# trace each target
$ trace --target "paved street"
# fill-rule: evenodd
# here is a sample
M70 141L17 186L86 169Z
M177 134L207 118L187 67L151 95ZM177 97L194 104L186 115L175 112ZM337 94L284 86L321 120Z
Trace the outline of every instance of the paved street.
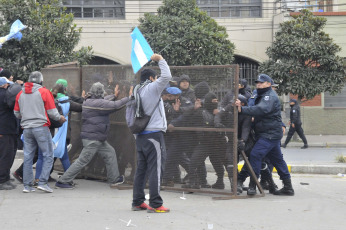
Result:
M345 215L346 205L346 177L339 177L332 175L307 175L293 174L292 180L296 195L292 197L280 197L267 194L262 198L256 198L220 201L213 200L211 195L193 194L185 194L186 200L180 199L182 193L163 191L162 195L166 205L172 209L171 213L163 214L151 214L144 212L134 212L130 211L132 191L111 189L103 182L84 180L76 180L77 188L73 190L63 190L55 189L53 194L49 194L38 191L30 194L22 194L22 185L18 184L18 189L10 191L0 191L0 230L42 229L91 230L98 229L102 230L111 229L184 229L188 230L211 229L217 230L222 229L302 229L345 229L346 223ZM23 161L16 159L13 169L17 167ZM281 183L275 173L275 180L280 187ZM127 227L125 222L131 220L130 226ZM213 177L213 173L209 173L208 177ZM303 186L299 183L309 183Z

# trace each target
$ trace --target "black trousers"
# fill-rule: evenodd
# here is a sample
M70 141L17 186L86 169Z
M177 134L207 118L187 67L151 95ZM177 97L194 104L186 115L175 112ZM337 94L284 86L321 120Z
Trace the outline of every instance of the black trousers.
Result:
M285 145L287 145L291 139L295 132L297 132L297 133L302 140L305 146L306 144L307 146L307 140L304 134L304 132L301 126L302 125L299 125L295 124L295 128L294 126L293 128L291 123L289 130L285 143Z
M137 206L141 205L145 200L145 195L144 191L146 180L146 174L149 181L149 192L150 196L149 205L153 208L157 208L163 205L163 201L160 195L160 183L162 175L164 168L164 164L166 157L166 150L163 132L157 132L153 133L141 135L137 135L136 141L137 153L137 166L134 180L133 191L133 200L132 205Z
M0 135L0 183L8 182L6 181L10 180L10 170L13 164L15 157L17 149L17 135L15 134L13 135Z
M178 179L180 179L180 172L179 165L180 165L188 172L189 172L190 160L185 153L188 148L184 142L183 138L181 137L185 137L184 133L180 132L175 132L171 133L166 133L165 136L165 140L167 151L167 158L165 164L165 169L163 177L164 180L173 180L173 178Z

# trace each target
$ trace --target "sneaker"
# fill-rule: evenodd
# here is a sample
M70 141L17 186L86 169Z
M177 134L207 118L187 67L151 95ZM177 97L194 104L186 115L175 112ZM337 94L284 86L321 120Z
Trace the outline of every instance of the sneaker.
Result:
M38 186L38 184L39 180L35 180L33 184L33 187L37 188Z
M161 206L157 208L156 208L147 209L148 214L149 213L165 213L170 212L170 209L168 208L163 207L165 206Z
M307 149L308 147L308 145L304 145L304 146L300 148L302 149Z
M45 185L40 185L36 188L38 189L45 192L49 193L53 193L53 189L52 189L47 185L49 184L43 184Z
M114 186L122 184L125 182L125 178L122 174L121 176L117 177L115 181L115 182L110 185L111 187Z
M68 183L64 184L66 183L56 182L55 187L55 188L59 189L57 188L68 189L74 189L74 186L72 184Z
M12 174L14 178L18 180L19 182L23 183L23 177L19 175L15 172Z
M152 208L144 202L140 205L138 206L132 206L132 211L136 211L149 210L153 210L153 208Z
M29 186L24 186L23 193L28 193L37 191L33 188L34 187Z

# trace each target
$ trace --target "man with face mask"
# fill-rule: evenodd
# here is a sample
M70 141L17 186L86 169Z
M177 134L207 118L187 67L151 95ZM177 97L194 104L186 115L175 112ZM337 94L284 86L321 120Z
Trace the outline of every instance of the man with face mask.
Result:
M221 155L215 152L220 151L219 139L220 141L221 139L215 132L195 132L192 138L197 141L190 159L189 176L188 184L182 186L185 188L191 188L198 189L207 185L205 175L201 170L203 168L205 159L209 156L212 164L218 177L218 182L213 185L219 188L223 183L223 179L224 171L221 159L217 157ZM197 85L196 94L197 99L195 106L196 108L191 115L184 114L179 122L178 120L173 121L174 126L183 126L180 124L189 124L189 126L195 127L214 128L214 117L217 112L218 100L215 94L211 92L209 92L203 96L198 96L200 89L208 89L203 85L209 87L206 82L201 82L204 84Z
M259 177L263 158L267 156L277 170L281 180L283 181L284 185L282 189L274 191L274 195L294 195L294 192L291 181L291 177L286 163L283 158L280 147L280 141L283 135L282 131L281 106L278 97L271 87L273 81L267 74L260 74L256 81L257 95L254 106L242 106L240 99L235 102L239 112L254 117L255 134L257 140L250 154L250 163L257 177ZM248 195L256 195L256 185L255 181L251 179L249 184Z
M165 135L165 140L167 152L167 158L165 163L165 167L164 173L162 179L162 186L173 186L175 181L181 183L179 164L183 157L184 152L180 147L180 135L176 132L166 132ZM167 123L168 124L173 120L180 116L183 112L179 109L181 104L179 98L182 92L179 88L175 87L169 87L164 90L162 94L162 98L164 105ZM189 163L189 158L187 164L183 161L182 165L185 170L188 171Z
M307 140L304 134L304 132L302 128L302 124L300 116L300 107L296 100L295 99L291 99L289 103L291 108L290 111L290 119L289 124L290 126L288 134L284 144L281 146L285 149L287 145L291 139L294 133L297 132L297 133L302 140L304 144L304 146L300 148L303 149L309 148L308 147L308 145Z
M246 79L240 79L239 82L239 94L240 94L246 97L246 99L249 99L251 96L251 88L249 87Z

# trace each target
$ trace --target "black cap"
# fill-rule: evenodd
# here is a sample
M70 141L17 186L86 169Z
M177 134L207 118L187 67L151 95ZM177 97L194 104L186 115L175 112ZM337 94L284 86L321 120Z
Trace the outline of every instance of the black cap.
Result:
M0 73L0 77L5 77L9 79L12 75L10 71L6 69L3 69Z

